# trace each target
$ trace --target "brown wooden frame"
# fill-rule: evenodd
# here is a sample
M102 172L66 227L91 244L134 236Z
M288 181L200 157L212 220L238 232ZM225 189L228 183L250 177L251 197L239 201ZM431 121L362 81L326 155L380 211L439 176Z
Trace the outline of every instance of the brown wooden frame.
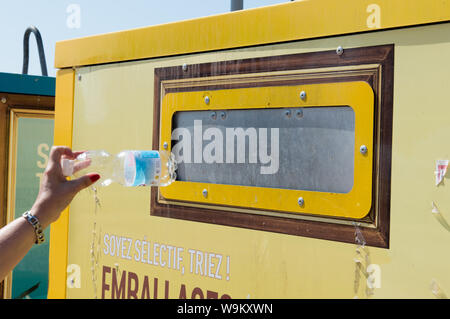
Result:
M154 114L153 149L159 149L160 117L161 100L164 94L172 92L223 89L277 85L291 85L345 81L367 81L372 87L375 94L373 184L372 207L370 212L364 219L352 221L359 223L359 228L365 239L367 245L385 248L389 248L390 203L392 139L394 45L377 46L346 49L340 57L335 51L326 51L248 59L198 64L185 67L178 66L155 69L154 94ZM224 210L219 207L201 208L181 205L184 203L164 203L157 189L151 188L151 215L253 229L351 243L355 243L355 224L349 219L342 221L335 218L329 218L314 220L291 217L287 214L273 215L262 215ZM249 74L256 79L262 74L269 72L316 69L319 74L321 69L339 67L365 66L363 65L374 65L365 73L342 72L331 80L326 77L300 80L287 79L283 81L266 81L262 84L256 81L248 81L244 83L198 84L195 80L210 77ZM188 86L163 88L164 81L183 80L196 85Z
M55 98L52 96L28 95L23 94L1 93L0 91L0 136L2 136L0 147L0 180L3 181L0 185L0 195L3 199L0 208L0 227L4 226L6 222L7 182L7 170L9 141L9 119L10 109L27 109L46 110L53 111Z

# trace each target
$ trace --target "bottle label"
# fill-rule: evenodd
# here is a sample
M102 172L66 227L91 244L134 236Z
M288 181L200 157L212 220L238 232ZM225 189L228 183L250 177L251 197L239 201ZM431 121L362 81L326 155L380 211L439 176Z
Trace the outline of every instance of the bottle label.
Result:
M136 176L134 182L132 186L136 186L157 185L159 181L161 172L161 161L160 156L158 151L133 151L134 156L136 165Z

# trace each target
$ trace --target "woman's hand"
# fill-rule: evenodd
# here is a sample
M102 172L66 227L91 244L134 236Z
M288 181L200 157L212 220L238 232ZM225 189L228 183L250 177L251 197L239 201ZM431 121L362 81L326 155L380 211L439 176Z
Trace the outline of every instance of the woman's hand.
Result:
M48 164L44 172L38 196L30 212L38 218L43 229L59 218L60 214L70 203L76 194L81 190L91 185L100 178L100 174L92 173L88 174L76 179L71 180L67 180L62 173L61 158L74 159L83 152L73 152L70 148L62 146L53 146L50 152Z

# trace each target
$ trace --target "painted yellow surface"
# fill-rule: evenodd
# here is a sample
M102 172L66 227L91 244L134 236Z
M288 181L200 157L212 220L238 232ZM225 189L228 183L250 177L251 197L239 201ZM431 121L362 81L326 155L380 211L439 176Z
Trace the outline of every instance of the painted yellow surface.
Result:
M60 68L132 60L242 47L296 40L307 39L408 26L447 21L450 21L450 0L415 0L409 3L402 0L348 0L344 2L332 0L299 0L272 6L240 11L190 20L83 38L56 43L55 67Z
M435 160L450 158L450 131L448 127L448 75L450 71L450 23L349 36L343 36L236 50L154 59L143 61L78 68L75 73L81 74L81 81L75 81L72 145L74 149L104 149L112 153L125 149L151 149L152 141L154 67L160 67L275 55L331 50L340 45L347 48L395 43L394 80L394 105L391 182L390 249L367 247L361 252L363 269L379 269L380 287L370 290L375 298L435 298L429 286L433 279L447 295L450 291L450 257L447 253L450 233L431 214L431 201L435 202L444 218L450 219L448 179L437 188L434 183ZM72 298L116 297L155 296L155 285L158 298L177 298L184 293L188 297L217 293L218 298L226 294L234 298L338 298L368 297L368 282L361 272L358 281L355 270L356 245L282 234L150 216L150 190L146 188L126 188L115 184L98 190L101 207L96 210L93 193L87 190L77 195L70 208L67 256L52 254L52 267L58 274L50 272L50 290L54 296ZM58 240L63 246L66 233L61 232L64 227L60 220L51 239L53 248ZM69 278L74 284L66 286L65 294L60 291L66 282L60 274L70 266ZM55 141L70 142L57 128ZM123 277L125 290L117 289ZM57 99L56 123L60 112Z
M314 84L310 85L233 89L224 90L171 93L164 96L162 104L160 149L162 150L164 141L170 141L172 132L172 119L175 112L182 111L237 109L250 109L296 107L342 106L346 105L351 106L355 114L354 179L353 188L347 193L336 193L294 190L257 187L176 181L170 185L160 189L160 193L167 199L172 199L184 201L270 210L354 218L362 218L367 215L371 207L372 195L372 152L362 156L359 150L360 145L365 145L372 151L373 138L374 94L368 83L364 82L340 82L338 83ZM306 100L299 99L299 93L303 90L308 91ZM300 196L304 197L305 203L303 207L298 205L297 200ZM207 107L204 101L205 95L211 99ZM202 194L203 189L209 190L206 199Z
M48 298L64 298L66 286L67 246L69 215L69 207L61 213L61 217L54 223L50 229L49 264L49 283ZM74 89L74 70L70 69L66 70L58 70L56 79L55 112L54 145L65 145L70 147L72 144L72 129L73 111Z

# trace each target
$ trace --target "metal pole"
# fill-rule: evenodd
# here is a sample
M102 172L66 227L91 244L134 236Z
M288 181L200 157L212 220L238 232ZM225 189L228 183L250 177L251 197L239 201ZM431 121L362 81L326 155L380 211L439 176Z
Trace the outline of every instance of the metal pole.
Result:
M32 32L35 36L37 43L38 50L41 68L42 74L44 76L48 76L44 50L43 45L42 38L40 32L35 26L31 26L26 29L24 36L23 43L23 63L22 74L28 74L29 52L29 37Z
M231 9L229 10L233 11L242 10L243 8L243 0L231 0Z

